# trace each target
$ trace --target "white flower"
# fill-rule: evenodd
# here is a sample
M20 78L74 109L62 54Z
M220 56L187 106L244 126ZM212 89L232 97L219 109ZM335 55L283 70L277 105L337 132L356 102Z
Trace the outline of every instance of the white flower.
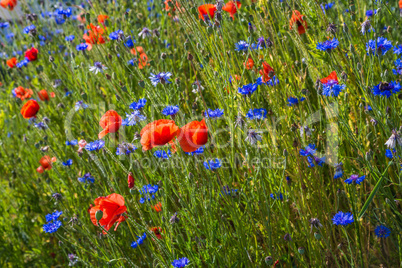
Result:
M94 66L90 66L89 71L90 71L96 74L100 72L103 73L104 70L109 69L105 66L101 64L103 63L98 62L94 62Z
M149 29L145 27L144 27L142 31L138 34L138 36L143 38L144 39L147 37L151 37L152 35Z
M307 126L302 126L300 129L300 134L302 138L304 134L305 133L307 137L310 137L311 136L313 131L315 130L313 129L311 129Z
M388 148L394 149L398 143L399 146L402 146L402 138L397 134L395 130L394 131L393 129L392 134L385 144Z

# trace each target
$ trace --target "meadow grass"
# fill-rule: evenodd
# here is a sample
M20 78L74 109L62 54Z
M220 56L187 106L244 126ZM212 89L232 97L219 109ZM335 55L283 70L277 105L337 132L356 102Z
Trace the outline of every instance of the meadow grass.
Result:
M242 0L233 20L227 11L219 11L219 0L213 16L199 17L199 8L205 1L90 1L82 3L73 0L56 3L44 1L18 1L25 15L36 13L37 19L16 16L1 30L2 54L0 100L0 205L0 266L5 267L173 267L183 267L173 261L186 257L189 267L396 267L402 266L401 164L400 119L402 97L399 93L401 72L397 65L401 20L398 1L335 0L331 2L308 0L258 1ZM153 120L170 119L179 127L204 118L208 129L208 140L202 153L187 155L178 141L148 150L142 150L142 129ZM105 147L94 151L65 143L75 140L96 141L102 128L99 123L106 111L115 110L124 120L133 110L128 107L142 98L148 100L139 112L147 118L103 137ZM92 222L89 211L96 198L113 194L121 195L127 208L117 230ZM77 50L77 44L89 42L82 36L91 32L90 23L97 25L105 42L100 42L96 37L91 50ZM9 67L5 61L15 56L20 64L31 45L39 50L38 57L23 66ZM35 119L22 118L21 108L30 99L36 99L40 107ZM60 226L50 233L46 231L46 215L62 210ZM334 87L319 80L337 72L337 86L346 85L338 94L324 94ZM154 86L149 76L170 71L171 78ZM56 158L50 169L43 171L39 160L46 155ZM127 143L138 148L129 154L117 155L116 148ZM332 49L321 51L316 44L335 39L340 42ZM165 116L161 112L167 105L178 105L180 111L174 116ZM334 220L339 211L352 213L353 220L340 223ZM32 90L32 95L23 100L14 94L19 86ZM251 94L241 94L238 88L258 82L258 89ZM266 109L263 119L248 119L251 109ZM221 166L214 170L206 168L205 161L218 158ZM154 196L141 193L147 185L158 186ZM159 158L153 154L158 150L170 151L169 157ZM99 61L103 69L96 74L88 70ZM209 109L221 109L225 114L214 119L212 114ZM111 40L110 33L122 30L121 40ZM243 40L250 48L236 50L236 44ZM289 27L295 9L302 15ZM50 97L40 101L39 93L44 88ZM151 31L144 39L139 35L145 26ZM127 182L130 171L135 182L131 190ZM94 183L79 181L87 172ZM274 71L264 74L263 63L269 64ZM97 20L101 13L110 17L102 24ZM248 69L245 63L251 57L254 67ZM131 35L135 51L126 43ZM264 36L261 49L250 45L259 43ZM386 38L392 45L383 44L379 37ZM74 41L66 41L65 36L75 35ZM375 50L366 50L371 39ZM142 56L141 47L148 59L142 63ZM28 25L35 25L36 29L24 31ZM307 31L302 34L297 31L300 25ZM380 233L379 225L391 232ZM70 158L73 165L64 165ZM356 185L357 176L363 180ZM265 77L269 83L259 81ZM348 178L355 178L349 185Z

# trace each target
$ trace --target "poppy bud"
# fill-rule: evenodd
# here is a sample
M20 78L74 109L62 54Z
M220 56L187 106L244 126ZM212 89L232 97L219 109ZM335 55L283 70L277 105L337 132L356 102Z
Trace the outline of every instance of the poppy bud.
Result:
M175 79L175 84L178 85L180 84L180 79L178 78Z
M128 178L128 188L130 189L134 187L134 182L135 182L134 178L131 171L130 173L129 171Z
M268 265L272 265L273 264L273 260L271 256L269 256L265 258L265 263Z
M49 62L54 62L55 59L53 58L55 57L49 56Z
M145 82L142 80L141 79L138 83L139 86L143 88L145 87Z
M187 60L192 61L193 60L193 56L189 51L188 53Z
M112 76L108 74L105 75L108 80L111 80L112 78Z
M315 231L314 236L318 241L319 239L320 241L321 237L320 233L316 232Z
M99 210L97 212L96 210L95 217L97 221L98 219L98 221L102 219L103 217L103 211Z
M285 148L283 151L283 156L288 156L288 152Z
M298 250L299 254L303 255L305 252L305 251L304 247L299 247Z

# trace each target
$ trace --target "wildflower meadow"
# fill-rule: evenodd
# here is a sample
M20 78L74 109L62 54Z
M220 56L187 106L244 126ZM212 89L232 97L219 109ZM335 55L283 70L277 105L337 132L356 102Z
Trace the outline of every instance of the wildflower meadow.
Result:
M402 262L402 30L402 0L148 0L37 0L0 0L0 258L1 267L402 267Z

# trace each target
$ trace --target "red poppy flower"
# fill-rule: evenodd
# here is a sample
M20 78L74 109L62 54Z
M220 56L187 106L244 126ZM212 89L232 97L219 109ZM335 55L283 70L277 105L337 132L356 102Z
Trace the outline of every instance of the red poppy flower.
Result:
M54 162L56 162L56 157L50 158L50 156L46 156L48 155L44 156L39 160L40 165L37 169L38 174L39 173L43 173L46 170L51 170L53 161Z
M103 130L99 133L98 137L99 139L103 138L106 134L110 133L114 133L118 131L122 123L122 119L121 118L116 111L112 110L109 110L104 114L100 120L99 124L102 128Z
M158 239L162 239L161 233L162 229L161 227L154 227L152 228L151 229L151 230L155 235Z
M83 35L83 38L88 45L87 51L92 49L92 44L101 44L105 43L105 40L103 36L102 35L104 34L104 30L102 27L98 26L96 26L91 23L91 24L86 27L89 29L90 29L87 33Z
M33 61L37 60L38 50L36 48L32 47L32 48L27 50L25 53L25 59L26 57L29 61Z
M34 117L35 117L38 112L40 108L39 104L34 100L30 100L26 102L21 109L21 114L22 114L24 118L28 119Z
M17 4L17 0L1 0L0 5L4 8L8 9L12 11Z
M154 121L148 124L142 129L140 133L141 137L141 141L142 147L144 151L152 149L153 147L160 146L164 145L170 142L176 137L179 127L175 125L175 123L173 120L162 119Z
M337 85L338 84L339 84L338 78L336 72L337 71L333 71L328 77L323 78L320 80L322 84L326 84L331 81L335 81Z
M10 68L14 68L16 66L17 60L15 57L12 58L6 61L6 63Z
M142 69L147 65L149 65L148 60L148 58L144 50L141 46L137 46L139 47L133 48L130 51L130 53L136 56L138 51L138 54L140 54L139 59L139 68Z
M132 172L129 172L128 177L128 188L130 189L134 187L135 180L134 179Z
M239 1L235 1L236 3L232 2L234 1L229 1L224 5L222 9L227 12L229 13L233 20L234 20L234 14L236 14L238 9L241 7L241 3Z
M13 90L13 94L14 93L16 98L18 98L22 100L29 98L32 96L33 92L31 89L24 89L21 85Z
M399 3L399 8L402 9L402 0L400 0Z
M254 62L252 58L250 57L244 64L244 65L248 71L249 70L252 69L254 66Z
M162 210L162 206L160 201L159 203L157 203L154 207L153 205L153 209L157 212L163 211Z
M43 90L39 91L38 95L40 100L43 101L47 101L49 100L49 96L47 91L45 89L41 89Z
M298 32L300 35L305 33L307 28L307 21L306 21L303 19L304 15L301 15L300 11L294 10L291 18L289 23L291 31L293 29L294 23L295 25L296 23Z
M205 4L198 7L199 14L199 18L205 21L205 18L207 18L211 17L212 19L214 18L214 14L217 9L215 5L211 4Z
M177 9L180 13L180 3L179 5L178 1L173 1L175 2L174 5L172 0L166 0L164 1L165 5L165 10L167 11L172 10L174 13L176 10ZM170 12L169 14L168 12L168 16L171 16ZM172 5L172 9L171 7Z
M184 152L193 152L203 145L207 144L208 138L208 129L205 123L205 119L202 119L202 121L193 121L180 128L178 132L178 138L180 145Z
M271 79L275 74L274 70L268 63L264 62L263 63L263 70L260 70L260 74L262 75L262 82L265 83L271 80Z
M103 217L99 221L100 226L101 226L108 231L117 221L117 224L114 229L116 232L118 225L126 219L122 214L127 211L124 200L123 196L118 194L114 193L105 197L100 197L96 198L94 202L95 206L91 207L89 210L91 220L94 225L98 226L98 222L95 216L96 212L100 210L103 212Z
M109 16L101 14L102 15L98 15L97 19L99 23L103 25L106 20L109 19Z

